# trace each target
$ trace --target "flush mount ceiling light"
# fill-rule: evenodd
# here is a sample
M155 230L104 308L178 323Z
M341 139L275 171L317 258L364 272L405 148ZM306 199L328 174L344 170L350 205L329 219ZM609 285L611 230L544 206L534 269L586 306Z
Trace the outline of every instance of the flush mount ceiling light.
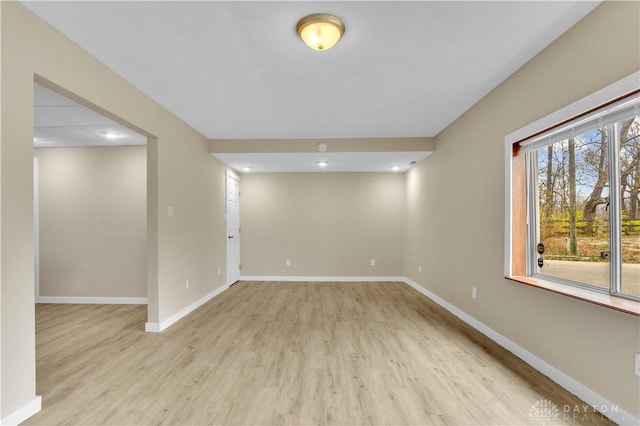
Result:
M302 18L297 24L296 29L299 36L304 42L308 46L313 49L320 51L327 50L334 46L344 33L345 29L344 23L337 17L333 15L321 13L317 13Z
M318 161L317 164L318 166L323 168L328 166L328 161Z

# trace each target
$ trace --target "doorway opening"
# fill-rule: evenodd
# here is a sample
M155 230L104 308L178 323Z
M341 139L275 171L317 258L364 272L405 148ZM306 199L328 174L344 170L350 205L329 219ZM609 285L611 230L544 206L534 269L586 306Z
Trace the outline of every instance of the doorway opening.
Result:
M34 195L35 303L64 303L147 304L147 137L38 83L34 83Z

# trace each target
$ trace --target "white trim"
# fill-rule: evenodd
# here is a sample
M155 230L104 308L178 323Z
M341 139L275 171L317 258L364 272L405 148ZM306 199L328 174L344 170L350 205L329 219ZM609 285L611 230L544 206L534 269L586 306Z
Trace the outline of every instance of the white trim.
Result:
M406 278L399 276L261 276L248 275L240 277L240 281L276 281L299 282L404 282Z
M512 252L512 186L512 146L515 142L552 126L562 121L580 114L639 88L640 84L640 70L608 86L570 104L511 133L505 137L505 237L504 268L505 276L511 276Z
M505 137L505 141L508 145L512 145L513 143L537 132L552 126L566 119L573 117L618 97L638 89L640 85L640 70L612 84L566 106L546 116L511 133Z
M145 332L155 333L159 333L162 331L160 323L151 323L147 322L146 324L145 322Z
M44 296L40 297L36 297L36 303L65 304L137 304L144 305L148 304L148 299L145 297L71 297Z
M556 368L476 319L410 279L405 277L404 282L454 315L498 344L509 351L552 380L593 407L606 407L606 410L600 410L601 414L620 425L640 425L640 419L622 409L616 405L571 377Z
M157 333L164 331L176 322L189 314L213 298L217 296L229 288L229 285L224 285L197 300L160 323L150 323L148 321L145 325L145 331Z
M36 395L34 399L28 403L24 405L12 413L5 417L0 420L0 425L7 426L14 426L19 424L23 422L40 411L41 411L42 401L42 397Z
M227 177L231 177L239 181L240 179L239 175L232 169L225 169L225 176Z

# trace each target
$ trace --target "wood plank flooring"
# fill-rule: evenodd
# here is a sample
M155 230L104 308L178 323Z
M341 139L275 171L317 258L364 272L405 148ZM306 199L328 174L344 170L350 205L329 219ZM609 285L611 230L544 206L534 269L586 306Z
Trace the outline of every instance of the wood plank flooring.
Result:
M563 406L576 407L584 403L405 284L396 283L256 283L240 282L161 334L145 334L146 307L127 305L36 305L37 393L43 396L43 410L25 423L33 425L197 425L214 424L237 425L315 425L544 424L614 424L592 409L566 419ZM532 406L542 400L557 405L557 416L533 416Z

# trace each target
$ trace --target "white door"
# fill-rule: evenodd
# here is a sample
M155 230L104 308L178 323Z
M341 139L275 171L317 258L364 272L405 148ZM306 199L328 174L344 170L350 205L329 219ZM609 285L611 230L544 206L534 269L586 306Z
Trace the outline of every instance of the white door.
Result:
M239 198L240 194L239 189L239 177L230 171L226 171L226 206L227 250L227 263L226 267L227 273L227 284L230 285L236 282L240 279L240 237Z

